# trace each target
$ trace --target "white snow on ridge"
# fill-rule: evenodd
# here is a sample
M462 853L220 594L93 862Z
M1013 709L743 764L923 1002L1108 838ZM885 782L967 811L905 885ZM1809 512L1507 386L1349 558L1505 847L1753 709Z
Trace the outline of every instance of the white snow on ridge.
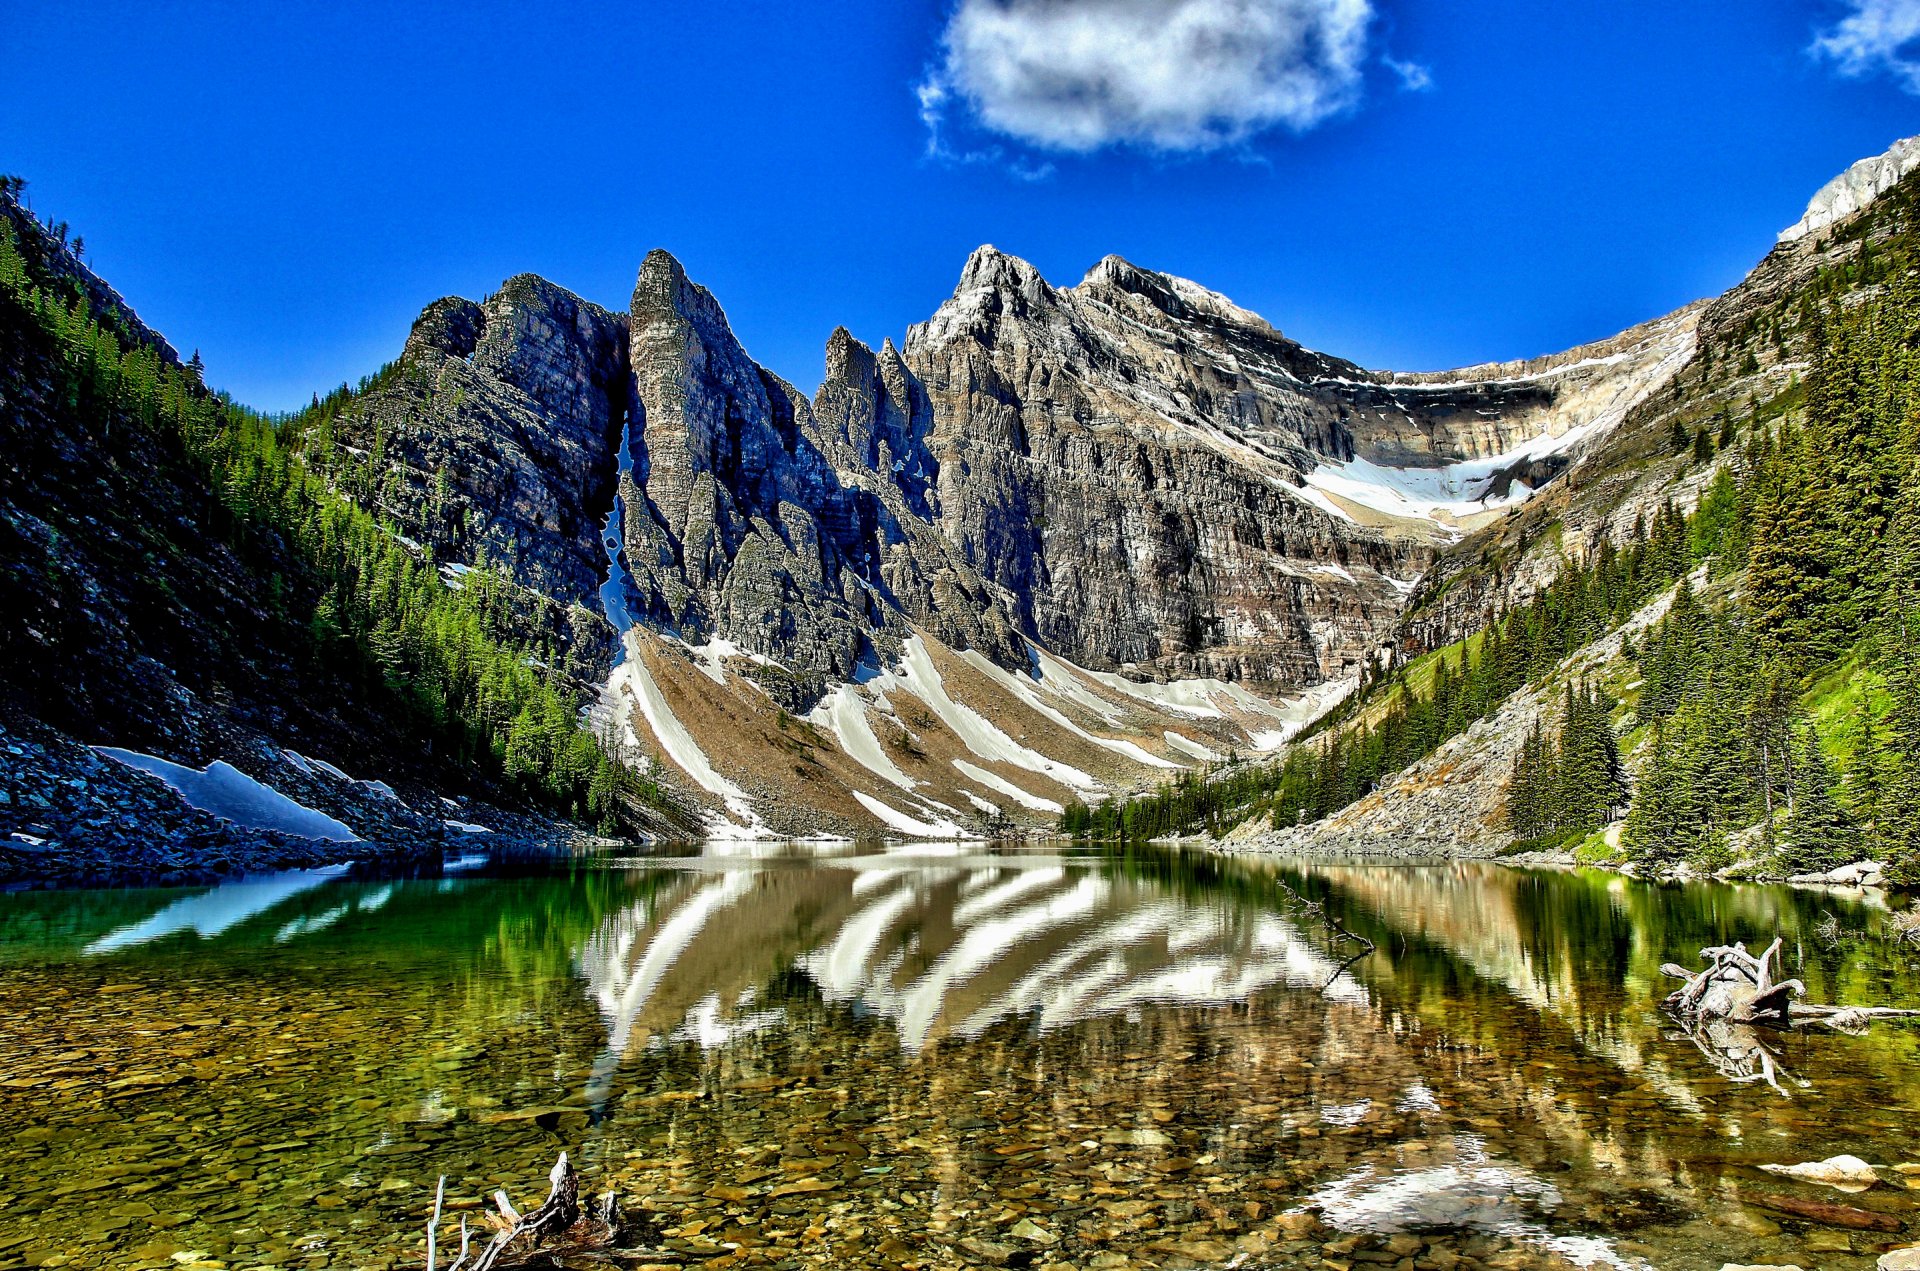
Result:
M961 657L999 683L1026 705L1077 736L1149 766L1176 769L1183 766L1152 754L1131 741L1098 736L1079 726L1057 709L1042 700L1030 681L997 665L975 650L967 650ZM1064 669L1066 665L1054 659L1054 666ZM1042 674L1044 679L1047 665L1042 663Z
M1086 772L1052 759L1020 744L978 712L955 701L947 692L944 681L921 636L916 634L906 641L905 654L898 668L870 682L877 692L892 687L904 689L920 699L976 756L993 761L1001 761L1040 772L1071 788L1090 792L1100 784Z
M1030 644L1037 666L1039 681L1042 690L1064 700L1077 704L1098 715L1109 723L1117 723L1121 713L1117 707L1089 689L1082 681L1080 668Z
M614 671L608 686L616 696L624 689L644 717L654 737L670 759L701 787L720 798L729 812L755 830L761 823L744 791L714 768L684 724L673 714L642 657L641 637L636 630L626 633L626 655Z
M970 790L963 789L961 792L964 798L975 807L977 811L990 817L999 817L1003 811L996 805L979 796Z
M1162 733L1169 746L1204 762L1217 761L1221 756L1206 746L1170 729Z
M344 782L354 781L345 771L332 764L320 759L309 757L302 757L302 766L310 773L315 770L326 774Z
M807 717L808 721L831 732L842 751L862 766L899 788L911 791L918 784L887 756L867 718L865 697L856 685L843 683L819 703Z
M976 838L980 837L948 820L922 822L861 791L853 790L854 798L875 817L893 829L918 838L936 839Z
M358 842L360 837L337 819L300 803L221 760L197 770L139 752L104 746L94 748L114 760L159 778L192 807L249 828L279 832L307 838L344 842Z
M1237 684L1215 678L1196 678L1165 682L1137 681L1116 673L1081 670L1083 674L1101 684L1157 709L1196 719L1225 719L1227 714L1219 703L1225 702L1245 712L1280 717L1286 710Z
M1032 810L1057 814L1063 812L1063 806L1056 802L1031 793L995 773L963 760L956 759L952 762L956 768L966 776Z
M1490 490L1495 472L1514 463L1566 452L1592 432L1593 425L1581 425L1557 437L1545 436L1497 455L1436 468L1402 468L1379 465L1357 457L1345 463L1325 459L1307 477L1308 487L1393 516L1417 519L1457 518L1521 504L1535 492L1521 481L1513 480L1505 496L1493 496Z
M730 658L743 657L758 665L778 667L779 663L764 654L749 650L729 639L716 636L703 645L694 645L668 637L669 642L680 644L688 650L703 673L715 683L724 686L726 682L725 661Z

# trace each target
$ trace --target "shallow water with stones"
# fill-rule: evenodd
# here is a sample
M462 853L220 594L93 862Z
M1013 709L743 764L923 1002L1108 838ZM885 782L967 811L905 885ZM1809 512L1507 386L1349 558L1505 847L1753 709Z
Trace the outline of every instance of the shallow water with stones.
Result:
M1511 1268L1577 1266L1716 1268L1728 1261L1865 1269L1884 1245L1920 1240L1920 1171L1851 1197L1758 1170L1850 1152L1885 1166L1920 1161L1920 1026L1770 1040L1767 1061L1696 1044L1659 1014L1660 966L1727 939L1786 937L1786 963L1818 1000L1920 1006L1920 950L1883 940L1884 899L1763 886L1654 887L1595 872L1529 872L1490 865L1332 865L945 845L725 845L701 854L504 865L469 859L432 878L306 872L209 888L12 893L0 906L0 1267L421 1267L424 1216L443 1173L455 1222L499 1186L533 1202L558 1151L570 1151L591 1191L618 1188L661 1229L645 1263L658 1266ZM1899 1232L1812 1224L1762 1203L1778 1195L1848 1204ZM1325 924L1301 899L1312 899L1367 945Z

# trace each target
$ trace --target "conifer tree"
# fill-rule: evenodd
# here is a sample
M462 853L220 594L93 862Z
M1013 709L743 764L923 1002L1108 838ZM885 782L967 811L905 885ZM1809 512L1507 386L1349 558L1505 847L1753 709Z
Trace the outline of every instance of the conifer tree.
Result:
M1834 775L1811 724L1796 730L1796 757L1791 805L1780 832L1778 850L1783 865L1792 873L1821 872L1855 860L1859 846L1859 831L1833 794Z

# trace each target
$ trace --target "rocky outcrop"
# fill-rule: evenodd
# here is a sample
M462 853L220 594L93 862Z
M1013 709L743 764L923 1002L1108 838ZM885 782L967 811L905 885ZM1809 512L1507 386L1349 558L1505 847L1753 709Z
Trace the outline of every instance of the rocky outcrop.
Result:
M497 564L519 585L564 603L591 600L606 569L598 528L612 502L616 474L615 451L631 406L624 323L614 314L538 277L520 274L480 304L450 297L432 303L416 321L401 357L336 425L336 443L371 466L370 498L410 536L438 546L444 559Z
M1801 219L1780 234L1780 242L1791 242L1814 235L1863 211L1876 199L1920 166L1920 135L1899 140L1882 154L1861 159L1826 184L1814 195Z
M935 524L926 429L928 403L889 345L881 358L839 331L829 345L829 373L815 404L751 360L732 333L718 304L665 252L653 252L640 272L630 315L630 354L638 427L630 437L631 465L621 478L626 562L638 612L696 642L721 638L770 660L780 674L760 674L762 685L792 709L808 709L831 684L854 678L857 668L894 660L917 623L959 648L980 649L1003 665L1023 664L1027 653L979 576L954 561Z

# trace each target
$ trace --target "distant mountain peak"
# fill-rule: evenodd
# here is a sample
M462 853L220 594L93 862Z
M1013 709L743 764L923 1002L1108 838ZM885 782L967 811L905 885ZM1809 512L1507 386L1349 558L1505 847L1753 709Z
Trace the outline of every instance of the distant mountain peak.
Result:
M1858 213L1920 165L1920 134L1899 140L1883 153L1859 160L1826 184L1814 195L1801 219L1779 235L1779 242L1792 242L1821 231Z

